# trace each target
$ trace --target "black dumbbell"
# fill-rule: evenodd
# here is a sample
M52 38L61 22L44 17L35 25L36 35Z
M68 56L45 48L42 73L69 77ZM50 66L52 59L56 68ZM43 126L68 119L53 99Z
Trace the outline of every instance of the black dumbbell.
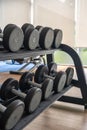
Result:
M61 29L55 29L54 32L54 38L52 46L54 48L59 48L59 47L61 44L63 36L63 33Z
M39 25L34 28L37 29L39 32L39 36L43 28L44 27ZM39 43L38 41L38 46L36 47L40 48Z
M37 29L39 32L40 34L41 32L44 27L39 25L34 28Z
M8 50L12 52L16 52L20 49L23 44L24 36L22 29L21 29L17 26L13 24L9 24L4 28L3 33L0 33L0 37L2 40L2 44L6 50Z
M20 97L20 99L24 101L25 105L25 109L27 113L31 113L36 110L36 109L39 105L41 100L42 94L42 92L40 88L36 88L36 87L30 89L27 93L27 94L24 93L20 91L18 91L18 81L11 78L9 78L2 84L0 94L1 94L1 98L5 100L5 99L9 99L15 96L15 95L19 97Z
M5 106L0 103L0 111L1 115L0 122L0 128L3 130L12 130L13 127L18 123L22 116L24 111L25 106L23 102L19 100L16 100L14 101L8 105L8 107Z
M25 34L26 33L28 29L33 28L34 30L34 26L33 25L29 23L24 23L26 24L23 24L21 28L23 30L24 36Z
M2 45L2 38L0 38L0 45ZM0 35L2 33L2 29L0 27Z
M52 45L53 42L53 39L54 39L54 32L52 28L49 27L43 27L44 28L40 27L41 28L37 27L38 30L40 30L39 45L42 49L50 49ZM39 29L38 28L39 28ZM41 30L40 29L41 29Z
M2 29L0 27L0 33L2 33Z
M65 71L67 76L66 81L66 86L69 86L70 85L73 78L74 73L74 69L72 67L68 67ZM56 76L57 72L58 74L57 69L57 64L53 62L52 62L48 65L49 71L49 75L54 76Z
M28 23L26 23L21 27L24 33L24 40L23 44L25 49L30 50L35 50L37 48L39 41L39 31L36 29L35 29L33 25Z
M19 81L19 86L21 90L22 91L26 91L30 89L34 86L38 88L41 88L42 92L42 100L46 100L51 94L53 89L53 81L49 79L47 79L41 84L40 84L33 82L31 76L32 78L32 73L26 72L21 76L21 77Z
M62 71L58 72L56 76L54 77L48 75L49 69L48 71L48 67L44 65L40 65L36 71L35 74L34 78L35 82L40 83L41 83L47 78L52 79L54 82L53 89L56 93L61 92L65 85L66 79L66 73Z

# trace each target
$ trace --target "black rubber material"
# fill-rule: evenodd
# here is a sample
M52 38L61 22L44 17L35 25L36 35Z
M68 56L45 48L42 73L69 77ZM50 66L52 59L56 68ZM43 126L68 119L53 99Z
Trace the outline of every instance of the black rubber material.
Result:
M52 62L48 64L49 73L47 73L51 76L55 76L55 70L57 73L57 64L53 62Z
M35 29L31 28L27 30L25 34L24 41L24 45L25 49L30 50L32 50L36 49L37 45L38 47L39 39L39 32Z
M41 88L42 92L42 100L44 100L48 99L52 92L53 88L53 80L49 79L45 79L42 84Z
M35 73L34 80L34 81L38 83L42 83L46 78L44 77L44 73L47 74L48 74L49 70L48 72L48 67L43 65L40 65L37 69Z
M2 33L2 29L0 27L0 33Z
M40 89L36 87L32 87L32 88L28 90L26 98L24 100L25 105L25 109L28 114L34 112L37 108L40 103L42 97L42 93L41 89ZM34 109L30 109L33 108L31 106L32 100L36 93L40 92L39 93L38 97L40 98L36 99L35 98L36 102L38 102ZM33 106L35 103L34 101Z
M17 90L18 90L18 81L13 79L14 78L8 78L8 79L4 81L4 82L1 86L0 95L3 100L9 99L15 96L13 93L12 94L10 90L13 88Z
M14 29L16 25L12 24L8 24L8 26L7 24L3 31L3 35L7 36L8 38L7 33L8 29L14 27ZM9 48L6 42L6 45L4 40L3 42L3 45L6 50L9 50ZM4 37L3 36L3 38L4 38Z
M54 48L59 48L59 47L61 44L63 36L63 34L62 30L58 29L55 29L54 32L54 38L52 46Z
M54 89L55 93L58 93L62 91L65 86L66 80L66 73L62 71L59 71L56 76L54 80L53 91ZM62 83L62 84L61 85L61 83Z
M66 70L67 77L66 82L66 86L69 86L70 85L74 75L74 69L70 67L69 66Z
M34 28L37 29L39 32L40 34L43 28L44 27L39 25Z
M3 38L3 45L5 49L11 51L12 52L16 52L21 48L23 44L24 36L23 31L18 27L13 25L9 25L11 26L8 26L4 33Z
M22 116L24 111L25 106L23 102L19 100L16 100L14 101L10 104L9 105L7 108L3 114L2 112L2 118L0 120L0 128L3 130L10 130L17 124ZM11 116L12 119L11 115L15 112L16 109L20 108L21 108L20 114L18 114L15 116L14 117L14 125L12 127L11 129L11 127L9 123L10 128L7 129L8 120L9 120ZM20 117L17 117L18 116ZM11 123L11 125L12 125L12 124Z
M22 28L24 34L24 36L27 31L28 30L31 28L34 29L34 26L33 25L29 23L24 23L26 24L23 24L21 28Z
M8 28L12 26L17 27L15 26L17 25L13 24L9 23L11 24L7 24L4 29L3 31L3 35L7 30Z
M31 73L27 72L25 72L21 77L19 81L19 87L22 92L24 92L28 90L29 90L29 86L30 86L32 86L27 84L27 83L30 79L31 82L33 79L33 77ZM31 88L32 87L30 87L30 88Z
M40 47L43 49L50 49L52 45L54 37L54 32L51 28L45 27L44 27L41 32L40 34L39 43Z
M39 36L41 32L43 28L43 27L39 25L34 28L37 29L39 32ZM39 45L39 41L38 43L38 46L36 47L41 47ZM40 38L41 37L39 37L39 38Z

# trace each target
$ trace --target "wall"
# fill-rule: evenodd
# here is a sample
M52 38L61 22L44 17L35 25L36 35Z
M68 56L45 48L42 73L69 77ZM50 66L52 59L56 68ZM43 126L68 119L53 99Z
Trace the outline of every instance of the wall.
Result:
M30 22L30 16L31 18L30 13L31 15L30 8L30 2L27 0L0 0L0 15L1 13L0 18L0 24L2 28L7 24L9 23L13 23L19 25L20 26L26 22Z
M75 29L74 14L74 0L68 0L64 3L62 3L58 0L36 0L35 7L35 13L34 11L35 15L34 24L37 25L39 24L45 26L49 26L53 28L59 28L63 30L63 41L66 45L67 44L71 46L74 46L75 42Z
M76 16L76 47L87 47L87 0L77 0L76 11L77 15Z

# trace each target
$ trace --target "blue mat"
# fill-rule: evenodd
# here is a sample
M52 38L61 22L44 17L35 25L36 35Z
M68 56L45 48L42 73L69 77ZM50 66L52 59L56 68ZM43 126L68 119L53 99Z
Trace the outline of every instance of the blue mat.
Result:
M3 72L16 71L18 70L25 65L25 63L21 64L20 64L16 62L15 62L13 65L11 61L0 61L0 72ZM31 68L35 65L31 63L32 64L29 64L26 68L26 70L32 69Z

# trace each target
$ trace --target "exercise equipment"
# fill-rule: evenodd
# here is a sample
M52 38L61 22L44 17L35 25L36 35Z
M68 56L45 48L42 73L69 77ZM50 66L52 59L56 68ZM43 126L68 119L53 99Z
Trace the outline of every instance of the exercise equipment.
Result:
M43 27L39 25L34 28L37 29L39 32L39 36L43 28ZM39 43L38 41L38 45L37 48L40 48Z
M12 52L16 52L20 49L23 44L24 36L22 29L21 29L17 26L13 24L8 24L4 29L3 33L0 33L1 42L0 43L2 43L3 47L7 50L8 50Z
M7 106L7 107L3 105L0 103L0 111L1 115L0 122L0 128L3 130L12 130L12 129L19 121L23 114L25 105L24 104L23 102L19 100L16 100L14 101Z
M2 33L2 29L0 27L0 33Z
M24 101L25 105L25 109L27 113L31 113L36 110L36 109L39 105L41 100L42 94L42 92L40 88L38 88L34 87L30 89L27 93L27 94L24 93L18 90L18 81L12 78L9 78L2 84L0 94L1 94L1 98L5 100L6 99L10 99L16 95L16 96L20 97L20 99Z
M30 50L35 50L38 45L39 39L39 32L35 29L31 28L27 30L24 37L24 45L25 49Z
M33 28L34 30L34 26L33 25L29 23L24 23L26 24L23 24L21 28L23 30L24 36L25 34L26 33L28 29Z
M61 44L63 36L63 34L62 30L58 29L55 29L54 32L54 38L52 46L54 48L59 48L59 47Z
M69 86L70 85L74 75L74 69L72 67L68 67L65 71L67 76L66 81L66 86ZM49 75L54 76L55 77L58 72L57 71L57 64L53 62L49 63L51 64L48 64L49 71Z
M53 29L48 27L44 27L40 32L39 42L39 46L43 49L50 49L52 45L54 37L54 33Z
M41 32L44 27L39 25L34 28L37 29L39 32L40 34Z
M32 81L32 78L33 74L28 72L25 72L21 77L19 81L20 90L23 91L29 90L30 89L34 87L32 86L34 86L41 89L42 91L42 100L46 100L51 94L53 87L53 81L51 79L47 79L41 84L36 83Z
M47 78L52 79L54 81L53 90L57 93L62 91L65 85L66 81L66 72L61 71L57 73L58 74L54 77L48 75L49 69L48 71L48 67L44 65L40 65L36 71L35 74L34 78L35 82L40 83L41 83Z

